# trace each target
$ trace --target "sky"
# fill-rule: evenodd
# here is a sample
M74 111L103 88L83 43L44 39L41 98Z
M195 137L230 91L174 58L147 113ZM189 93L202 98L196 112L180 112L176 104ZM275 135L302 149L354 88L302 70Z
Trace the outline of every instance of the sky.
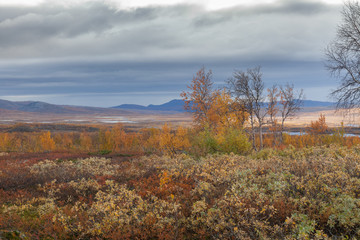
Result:
M328 95L338 84L338 80L330 76L324 66L324 49L336 37L336 29L341 21L342 0L159 0L0 0L0 99L16 101L42 101L55 104L109 107L127 103L146 105L151 104L161 104L173 99L179 99L182 91L186 90L196 72L202 67L212 70L215 87L222 87L227 79L231 77L234 71L261 66L265 85L293 83L296 90L303 89L308 100L329 101Z

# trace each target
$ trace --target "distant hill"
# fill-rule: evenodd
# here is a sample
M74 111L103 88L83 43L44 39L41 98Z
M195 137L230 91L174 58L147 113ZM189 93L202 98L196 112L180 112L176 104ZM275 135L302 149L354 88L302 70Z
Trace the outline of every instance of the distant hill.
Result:
M184 107L184 101L179 99L175 99L160 105L155 105L151 104L147 106L138 105L134 104L125 104L113 107L113 108L131 110L138 110L157 111L170 111L181 112L185 112Z
M170 111L181 112L185 112L184 107L184 101L179 99L175 99L160 105L153 105L151 104L147 106L132 104L125 104L113 107L113 108L131 110L136 110L157 111ZM315 108L326 107L326 108L330 107L335 106L335 103L331 102L314 101L310 100L304 100L303 103L303 107L306 108Z
M109 114L113 113L120 114L118 113L124 114L131 113L131 112L119 109L102 108L94 107L71 106L50 104L48 103L36 101L22 101L22 102L3 100L0 99L0 109L21 112L26 112L46 114L101 114L99 113Z
M331 107L335 107L336 105L336 103L332 102L315 101L310 100L305 100L303 101L304 103L303 107Z
M125 104L117 106L110 108L88 107L78 106L58 105L37 101L25 101L19 102L3 100L0 99L0 110L37 113L44 114L112 114L133 114L135 110L137 113L142 112L146 113L150 111L157 112L172 112L176 113L181 112L185 112L184 107L184 101L180 99L175 99L160 105L155 105L151 104L147 106L138 105L134 104ZM335 104L331 102L326 102L306 100L304 102L303 108L313 109L315 110L319 108L330 108L335 106Z
M134 104L122 104L122 105L111 107L114 108L120 109L133 110L147 110L149 109L145 106Z

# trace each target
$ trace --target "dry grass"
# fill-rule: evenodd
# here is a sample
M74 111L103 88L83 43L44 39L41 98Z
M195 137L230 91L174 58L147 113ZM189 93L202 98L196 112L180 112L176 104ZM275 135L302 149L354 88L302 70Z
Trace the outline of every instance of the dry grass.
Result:
M326 122L329 127L337 127L341 126L341 122L343 122L345 126L348 125L357 125L359 124L355 121L358 117L359 113L359 109L354 110L350 112L343 111L339 111L324 109L320 109L316 111L304 111L298 114L295 118L288 121L287 124L290 127L306 127L310 125L311 121L317 121L320 115L321 114L325 115L326 119Z
M25 123L62 123L85 124L95 124L108 125L120 122L127 127L136 129L150 127L160 127L165 123L169 123L175 127L180 125L185 126L190 126L192 122L191 114L187 113L155 112L141 112L124 115L114 114L82 114L78 115L64 114L46 114L28 113L13 111L8 111L1 113L0 111L0 124L11 124L20 122ZM307 108L302 110L295 118L287 121L287 126L294 128L301 128L309 126L312 121L317 121L321 113L326 116L326 121L329 127L339 127L343 121L345 125L352 125L356 124L357 115L359 114L359 109L355 110L350 113L342 111L337 111L327 108Z

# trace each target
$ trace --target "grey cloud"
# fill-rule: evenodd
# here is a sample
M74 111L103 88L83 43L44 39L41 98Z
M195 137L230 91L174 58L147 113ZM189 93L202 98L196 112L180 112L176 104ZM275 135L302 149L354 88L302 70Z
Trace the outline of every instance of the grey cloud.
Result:
M266 4L261 7L253 8L249 11L250 13L267 14L285 14L294 16L295 15L310 16L322 13L336 10L337 6L325 4L325 3L315 0L291 0L293 1L285 0L280 0L274 4Z
M338 6L333 6L329 5L316 1L292 0L293 1L285 0L281 0L276 3L267 4L251 6L241 6L205 13L202 16L195 18L194 23L196 26L203 27L203 26L220 24L224 22L231 21L235 19L239 19L244 18L251 16L271 15L302 16L310 16L314 15L327 13L331 12L335 12L339 10Z
M265 84L294 82L296 87L305 88L329 86L329 78L322 65L323 50L334 35L339 19L341 6L324 4L317 1L283 0L273 4L250 7L236 7L214 11L208 11L200 5L182 5L158 7L147 7L123 10L98 1L68 7L46 4L35 7L0 7L0 84L0 96L31 96L38 95L40 99L51 96L62 100L75 99L80 102L87 102L91 105L106 105L110 100L118 99L117 105L134 93L148 93L161 92L162 99L179 98L178 93L185 90L195 72L203 65L213 69L215 82L221 85L236 68L244 69L256 65L263 65ZM141 100L148 104L150 100ZM98 92L103 92L100 99ZM320 97L315 95L309 99Z
M13 8L1 10L8 13L0 23L2 58L50 58L84 56L99 56L116 55L121 59L179 59L193 56L200 58L217 57L221 58L240 54L246 57L259 57L264 54L271 57L289 57L286 51L292 50L290 45L283 53L272 46L277 45L284 46L292 44L304 54L301 48L311 49L307 53L311 58L315 57L314 48L319 46L329 34L328 27L332 27L335 23L333 15L335 8L316 2L292 1L283 1L276 4L244 8L238 7L210 12L197 5L183 5L160 7L150 7L125 10L120 10L100 2L93 2L72 7L66 7L46 5L17 9ZM317 22L312 21L308 14L319 16ZM321 30L324 36L313 36ZM308 46L309 38L313 39L312 46ZM295 51L294 58L299 53Z
M30 45L36 45L36 41L45 41L51 38L75 38L80 35L92 33L96 35L102 34L109 29L113 29L116 25L120 24L124 25L130 22L133 23L146 21L154 17L152 9L137 9L133 11L118 11L100 2L93 2L71 8L40 5L42 6L17 9L13 8L2 8L0 15L4 12L6 17L0 21L0 32L2 36L1 46L6 47L11 47L11 45L27 44Z

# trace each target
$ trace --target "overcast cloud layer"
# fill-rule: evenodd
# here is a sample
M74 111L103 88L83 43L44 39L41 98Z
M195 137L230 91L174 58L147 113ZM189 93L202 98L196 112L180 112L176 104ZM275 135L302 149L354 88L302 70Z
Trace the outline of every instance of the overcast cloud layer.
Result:
M124 103L157 104L179 97L179 93L189 84L195 72L203 65L213 70L215 82L220 85L229 77L235 69L244 69L258 65L263 65L264 80L267 84L293 82L296 88L304 88L307 99L326 100L330 90L337 85L336 80L331 78L324 68L323 62L324 56L323 51L327 44L334 38L337 24L341 21L341 5L329 4L320 1L282 0L275 3L249 6L240 5L235 7L208 11L205 5L180 4L169 6L151 6L123 9L103 1L82 2L65 6L55 3L32 6L0 6L0 84L0 98L12 100L38 100L60 104L103 106L112 106Z

